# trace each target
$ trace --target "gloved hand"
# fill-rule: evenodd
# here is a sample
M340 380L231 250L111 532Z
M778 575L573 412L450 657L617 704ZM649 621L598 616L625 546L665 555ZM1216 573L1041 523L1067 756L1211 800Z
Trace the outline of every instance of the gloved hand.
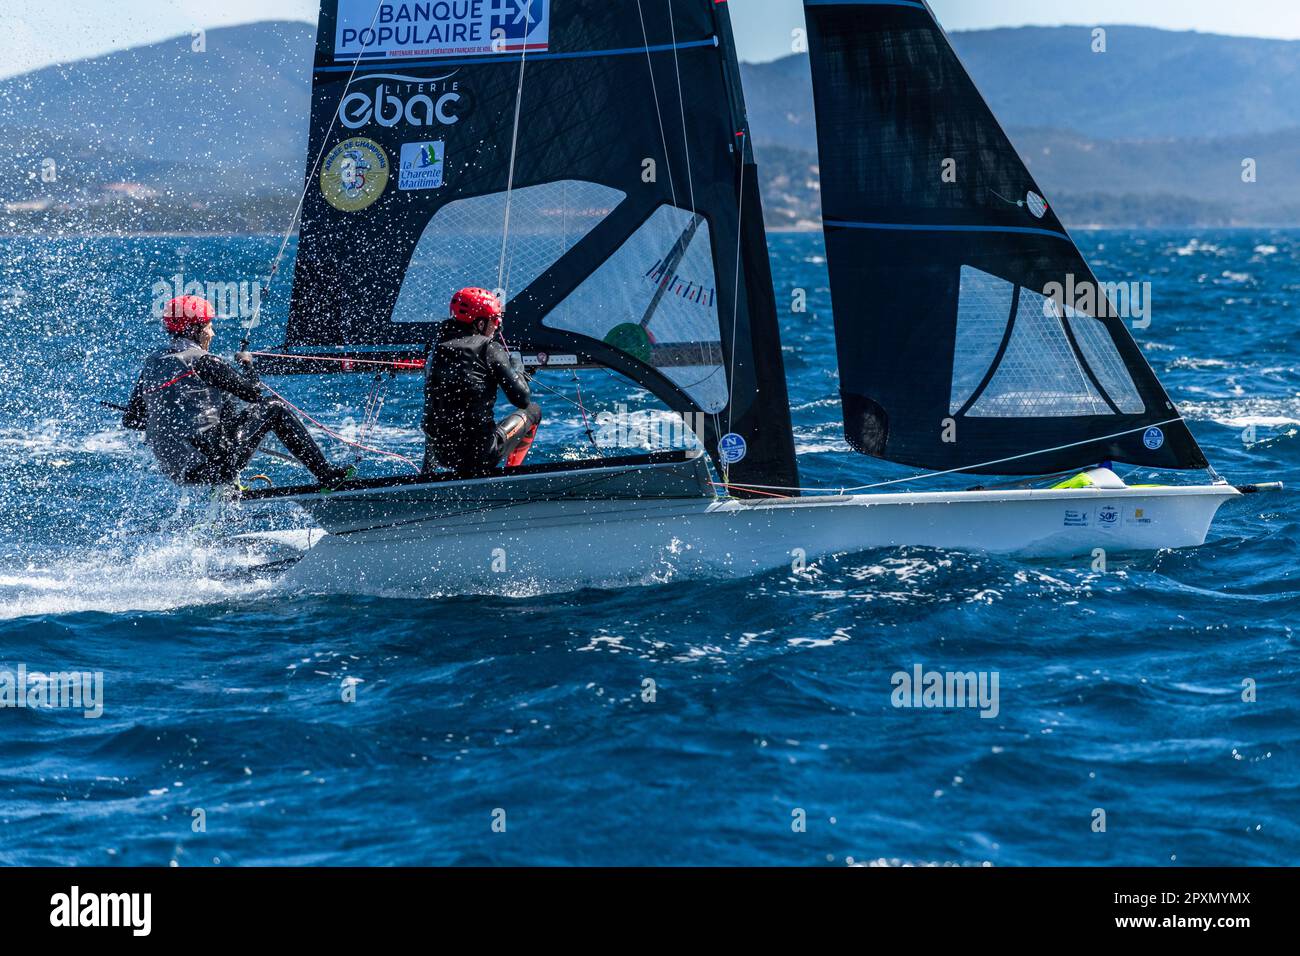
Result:
M253 369L253 356L248 351L242 351L235 354L235 361L249 369Z

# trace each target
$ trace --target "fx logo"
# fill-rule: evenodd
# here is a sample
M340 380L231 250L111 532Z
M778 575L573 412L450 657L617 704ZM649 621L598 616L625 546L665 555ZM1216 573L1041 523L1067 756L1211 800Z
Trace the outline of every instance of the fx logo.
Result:
M492 7L490 25L491 35L509 40L523 40L544 20L546 0L503 0L500 5Z

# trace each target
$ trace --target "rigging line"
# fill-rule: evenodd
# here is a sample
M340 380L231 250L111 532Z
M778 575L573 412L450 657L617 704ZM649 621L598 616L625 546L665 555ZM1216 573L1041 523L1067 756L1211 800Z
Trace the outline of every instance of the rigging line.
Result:
M583 422L587 435L598 457L603 458L603 453L594 435L589 421L587 412L583 403L580 380L575 368L572 373L577 395L577 405L582 414Z
M752 494L757 494L764 497L789 500L790 496L782 494L755 490L743 485L734 485L723 482L709 482L712 486L717 487L746 491Z
M678 56L678 46L675 33L675 19L671 0L668 1L668 8L674 67L678 95L683 137L683 146L686 162L690 206L692 214L696 212L690 151L686 125L684 101Z
M508 291L506 287L506 259L512 203L513 182L515 171L527 49L526 41L521 48L509 163L507 180L502 241L498 273L497 287L500 291L503 310L508 297ZM524 12L527 24L531 24L531 9Z
M671 0L668 1L668 9L675 78L679 102L679 113L681 121L683 138L683 148L685 156L689 195L693 223L700 219L697 213L694 193L691 154L685 116L684 100L678 55L678 47L675 31L675 17ZM716 431L719 423L717 413L712 414ZM700 348L701 359L707 358L702 342ZM689 393L689 389L683 387L683 390Z
M377 427L382 409L385 401L386 385L382 371L376 373L368 394L364 417L358 433L359 442L369 442ZM362 454L359 448L354 459L359 462Z
M743 197L745 166L744 157L748 129L740 132L740 176L739 174L737 233L733 287L733 317L731 335L731 360L727 384L728 404L728 413L727 432L731 433L734 413L733 400L735 360L737 350L736 345L736 332L738 321L738 294L741 252L741 241L743 233L743 216L744 204ZM729 480L729 468L724 460L724 482Z
M1162 427L1185 421L1180 416L1168 420L1144 425L1118 433L1025 453L1001 459L941 471L929 472L867 485L837 489L792 487L788 486L746 485L738 487L779 491L791 491L804 493L841 495L930 478L966 472L1081 446L1123 437L1147 430L1152 427Z
M271 386L263 382L262 385L277 398L290 408L329 436L346 445L402 461L411 467L418 473L422 470L412 459L400 454L350 441L317 420L304 410L291 402Z
M277 273L315 175L328 144L329 138L341 112L342 104L354 79L365 50L359 50L340 95L338 103L322 138L320 148L304 181L304 185L279 247L262 285L263 296L269 291L270 285ZM243 341L245 351L252 330L260 324L261 296L254 304L253 314L249 320ZM372 32L384 1L377 1L369 28Z
M657 93L657 87L642 7L641 0L637 0L637 4L652 92L665 159L673 205L677 206L677 199L675 191L675 181L672 173L671 160L669 152L659 99Z
M530 380L530 385L536 385L553 394L557 397L577 407L583 407L573 398L553 387L535 378Z
M290 359L302 361L334 362L352 365L375 365L389 367L396 369L421 369L425 366L423 361L411 360L371 360L348 357L284 353L261 351L250 351L251 355L261 357Z

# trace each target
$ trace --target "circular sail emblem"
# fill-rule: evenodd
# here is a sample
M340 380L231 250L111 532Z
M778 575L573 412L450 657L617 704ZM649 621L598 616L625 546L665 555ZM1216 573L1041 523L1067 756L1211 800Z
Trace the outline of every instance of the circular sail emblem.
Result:
M321 190L327 201L337 209L347 212L359 211L369 206L381 196L389 180L390 171L388 158L378 143L363 137L354 137L335 146L325 158L320 175Z
M719 454L722 461L730 465L739 462L746 456L747 448L745 440L741 435L734 433L728 433L719 440Z
M1161 448L1165 441L1165 436L1161 429L1153 426L1144 433L1143 441L1146 448L1153 451Z
M1026 204L1028 209L1035 218L1042 219L1046 212L1048 207L1046 202L1043 197L1032 191L1028 191L1026 198Z
M618 324L605 335L604 342L646 364L651 364L653 337L639 322Z

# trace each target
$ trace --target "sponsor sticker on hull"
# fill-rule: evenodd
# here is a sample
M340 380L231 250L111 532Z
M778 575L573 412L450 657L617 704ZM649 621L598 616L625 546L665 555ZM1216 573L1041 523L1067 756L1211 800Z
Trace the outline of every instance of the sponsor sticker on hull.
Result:
M1124 522L1126 526L1133 527L1144 528L1149 526L1154 522L1149 513L1149 507L1144 506L1142 507L1134 507L1127 510Z
M1120 526L1121 510L1116 504L1108 503L1098 507L1096 511L1096 526L1101 530L1114 530Z
M336 62L385 60L543 51L548 48L549 0L428 0L421 2L391 2L370 0L339 0L334 57Z
M1091 509L1081 508L1070 508L1065 510L1063 523L1064 527L1071 528L1085 528L1091 526Z

